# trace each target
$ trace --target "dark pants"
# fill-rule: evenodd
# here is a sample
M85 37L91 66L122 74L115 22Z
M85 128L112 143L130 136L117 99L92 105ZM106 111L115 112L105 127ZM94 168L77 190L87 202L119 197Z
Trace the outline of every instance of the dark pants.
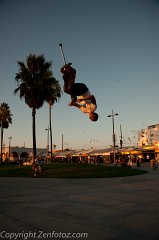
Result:
M71 78L69 74L65 73L63 77L64 81L64 85L63 88L64 92L72 96L71 97L72 102L76 102L77 98L77 96L78 96L82 95L88 91L88 89L86 85L82 83L75 83L75 78L72 76Z
M73 86L75 82L75 79L71 78L69 75L65 74L63 77L64 81L64 84L63 89L65 93L70 94L71 94Z
M72 99L76 99L75 102L77 99L77 95L78 96L82 95L88 91L88 89L86 85L82 83L75 83L76 71L75 69L69 66L65 66L64 64L64 66L61 70L61 71L63 74L64 84L63 88L64 92L70 95Z
M66 67L62 68L62 70L64 83L64 87L63 88L65 93L70 94L71 94L74 83L75 83L76 71L74 68L70 67Z
M77 96L80 96L84 94L88 91L88 89L86 85L82 83L74 83L72 87L71 85L71 90L69 94L71 95L71 100L72 102L76 102L77 100Z

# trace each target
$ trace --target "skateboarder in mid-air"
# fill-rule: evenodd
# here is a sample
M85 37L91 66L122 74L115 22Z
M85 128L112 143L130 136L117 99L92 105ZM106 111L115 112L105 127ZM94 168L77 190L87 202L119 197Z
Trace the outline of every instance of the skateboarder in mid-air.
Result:
M71 97L71 102L67 105L72 106L74 106L80 109L83 113L87 113L91 121L96 121L98 120L98 115L95 111L97 107L96 100L94 96L94 95L91 94L88 88L85 84L81 83L75 83L76 71L75 69L71 67L71 63L67 63L69 64L65 64L61 69L61 73L63 74L64 84L64 92L70 95Z

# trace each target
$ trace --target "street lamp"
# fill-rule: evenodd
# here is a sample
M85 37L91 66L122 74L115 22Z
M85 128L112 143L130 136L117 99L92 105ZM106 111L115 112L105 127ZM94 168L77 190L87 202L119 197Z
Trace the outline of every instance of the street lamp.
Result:
M112 109L112 114L111 114L106 117L112 117L112 121L113 131L113 144L114 158L114 165L116 163L115 158L115 139L114 126L114 116L118 116L119 114L118 113L114 113Z
M49 153L49 129L50 131L49 126L48 128L44 129L48 131L47 134L47 145L46 150L47 152L46 153L48 157Z
M9 139L9 159L10 157L11 147L10 144L11 146L11 141L12 137L11 136L7 139Z

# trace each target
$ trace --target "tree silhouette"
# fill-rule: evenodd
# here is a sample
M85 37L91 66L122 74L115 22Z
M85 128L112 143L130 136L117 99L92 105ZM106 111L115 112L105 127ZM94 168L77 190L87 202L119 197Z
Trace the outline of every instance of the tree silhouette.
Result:
M32 110L32 121L33 143L33 162L35 162L36 156L36 121L35 123L36 110L42 107L45 101L46 102L47 102L51 105L61 97L61 89L59 83L53 76L52 70L51 69L52 63L45 60L44 55L39 55L31 54L26 58L26 62L18 61L19 70L15 78L18 84L18 87L14 90L14 94L19 93L20 100L24 98L25 102Z
M9 124L12 124L12 114L11 114L9 105L6 103L4 102L0 104L0 119L1 135L1 165L3 162L2 158L3 152L2 154L3 148L3 136L4 128L6 128L6 130L9 126Z

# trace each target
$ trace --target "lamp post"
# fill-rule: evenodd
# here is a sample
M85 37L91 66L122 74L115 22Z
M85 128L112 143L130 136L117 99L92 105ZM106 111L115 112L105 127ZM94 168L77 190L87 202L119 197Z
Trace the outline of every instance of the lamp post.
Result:
M48 157L49 153L49 129L50 131L49 127L45 129L47 132L47 145L46 150L47 152L46 153Z
M11 136L7 139L9 139L9 159L10 157L11 147L10 144L11 146L11 141L12 137Z
M114 159L114 165L116 163L115 158L115 139L114 126L114 117L120 115L118 113L114 113L112 109L112 114L111 114L106 117L112 117L112 121L113 131L113 145Z
M122 132L121 123L120 125L120 135L121 133L120 140L120 148L124 147L123 146L123 139Z
M64 145L63 140L63 133L62 136L62 153L63 151L63 143Z

